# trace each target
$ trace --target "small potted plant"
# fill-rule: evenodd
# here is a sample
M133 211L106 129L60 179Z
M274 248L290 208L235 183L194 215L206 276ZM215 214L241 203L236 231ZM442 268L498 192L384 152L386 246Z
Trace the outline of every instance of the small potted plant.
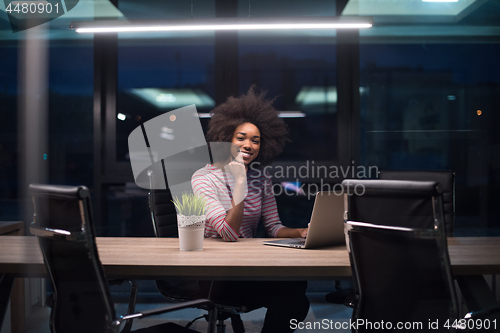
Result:
M205 213L206 207L206 201L203 197L190 193L183 193L180 198L174 195L173 202L176 208L178 225L180 248L181 250L192 251L202 250L203 246L203 242L205 222L206 217Z

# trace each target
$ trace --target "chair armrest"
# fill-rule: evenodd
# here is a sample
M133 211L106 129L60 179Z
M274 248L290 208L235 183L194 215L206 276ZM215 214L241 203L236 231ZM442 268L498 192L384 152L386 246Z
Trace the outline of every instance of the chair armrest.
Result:
M453 326L455 328L460 331L468 332L471 331L483 331L482 327L475 328L474 321L477 319L486 319L490 315L497 313L500 313L500 304L493 306L480 310L468 312L463 319L457 321ZM470 327L468 323L469 320L473 322L473 327ZM496 319L494 319L495 323L494 331L496 331Z
M139 318L139 319L150 316L165 313L182 309L187 308L192 308L198 306L202 306L208 307L209 311L209 317L210 333L215 333L216 317L217 312L215 303L207 299L197 299L199 300L188 301L171 305L166 307L156 308L158 309L149 310L121 317L121 321L130 319Z
M476 319L483 318L489 315L496 313L500 313L500 304L497 304L499 305L488 307L488 308L476 311L472 311L466 314L465 319Z
M129 302L129 306L127 311L127 315L132 315L135 311L136 302L138 289L137 284L134 280L122 279L113 279L115 280L110 280L108 281L108 285L112 286L113 285L121 285L126 281L130 283L131 285L130 297ZM124 327L121 331L120 333L127 333L131 330L133 322L133 318L131 318L126 320L126 323Z
M85 231L77 232L72 232L62 229L56 229L46 228L35 226L31 226L30 229L31 234L39 237L57 239L65 240L70 241L81 241L85 240Z

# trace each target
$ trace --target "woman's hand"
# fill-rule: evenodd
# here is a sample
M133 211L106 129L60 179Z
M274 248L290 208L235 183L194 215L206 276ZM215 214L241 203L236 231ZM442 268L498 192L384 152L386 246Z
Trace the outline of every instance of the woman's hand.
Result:
M308 228L292 228L284 227L279 230L277 234L277 238L294 238L305 237L307 236Z
M244 201L247 189L247 185L246 170L241 153L239 153L235 160L232 160L231 162L224 166L224 171L233 175L235 179L234 187L232 189L232 196L231 209L228 210L226 216L226 221L232 228L238 232L240 228L243 218Z
M246 174L247 170L243 161L242 153L240 152L235 159L231 161L231 162L224 166L224 172L232 174L235 178L235 182L240 183L246 182Z

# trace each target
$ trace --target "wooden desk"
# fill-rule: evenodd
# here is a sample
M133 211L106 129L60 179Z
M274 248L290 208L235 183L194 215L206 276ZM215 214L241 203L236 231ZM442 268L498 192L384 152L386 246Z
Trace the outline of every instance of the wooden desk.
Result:
M12 294L11 301L11 333L24 332L25 328L25 309L24 305L25 291L24 279L20 278L16 278L13 282L11 294ZM5 236L20 236L24 235L24 221L0 221L0 235Z
M140 279L154 279L167 276L182 276L200 279L251 280L332 280L351 276L350 264L345 246L330 247L310 250L264 246L261 239L241 239L237 242L231 243L216 239L205 239L203 252L179 252L177 239L161 238L122 238L96 238L101 261L109 278L124 277ZM448 238L448 246L453 273L473 279L474 284L480 283L481 290L486 289L482 275L500 274L500 237L473 237L469 238ZM46 277L46 271L36 237L28 236L0 236L0 272L19 277Z
M21 221L0 221L0 235L5 236L11 235L22 236L24 233L24 223Z
M166 238L96 238L101 261L109 278L128 277L140 279L152 279L168 276L178 276L193 277L197 279L264 280L331 280L341 277L349 277L351 273L349 259L345 246L328 247L319 249L305 250L262 245L262 239L241 239L237 242L230 243L217 239L204 239L204 251L194 252L178 251L178 239ZM500 237L448 238L450 259L454 275L479 275L500 274ZM0 236L0 272L21 276L46 276L46 272L36 238L28 236Z

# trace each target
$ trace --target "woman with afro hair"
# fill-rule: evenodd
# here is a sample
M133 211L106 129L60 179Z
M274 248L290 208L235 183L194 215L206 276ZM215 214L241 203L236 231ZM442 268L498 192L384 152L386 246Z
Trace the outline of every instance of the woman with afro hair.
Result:
M306 237L307 228L287 228L280 222L272 186L271 176L264 166L269 165L276 156L281 153L287 140L288 129L286 125L272 105L273 100L266 100L264 92L257 92L253 85L247 93L238 98L229 97L226 102L214 108L208 127L207 138L211 147L213 164L209 164L195 173L192 178L192 186L195 193L205 198L207 203L205 237L220 238L226 241L236 241L240 238L254 238L258 225L261 220L269 237L289 238L294 237ZM309 302L306 295L307 282L251 281L216 281L199 283L203 289L210 292L211 299L220 303L238 306L244 305L251 309L266 307L267 311L262 332L294 332L290 327L291 320L302 321L306 317L309 307Z

